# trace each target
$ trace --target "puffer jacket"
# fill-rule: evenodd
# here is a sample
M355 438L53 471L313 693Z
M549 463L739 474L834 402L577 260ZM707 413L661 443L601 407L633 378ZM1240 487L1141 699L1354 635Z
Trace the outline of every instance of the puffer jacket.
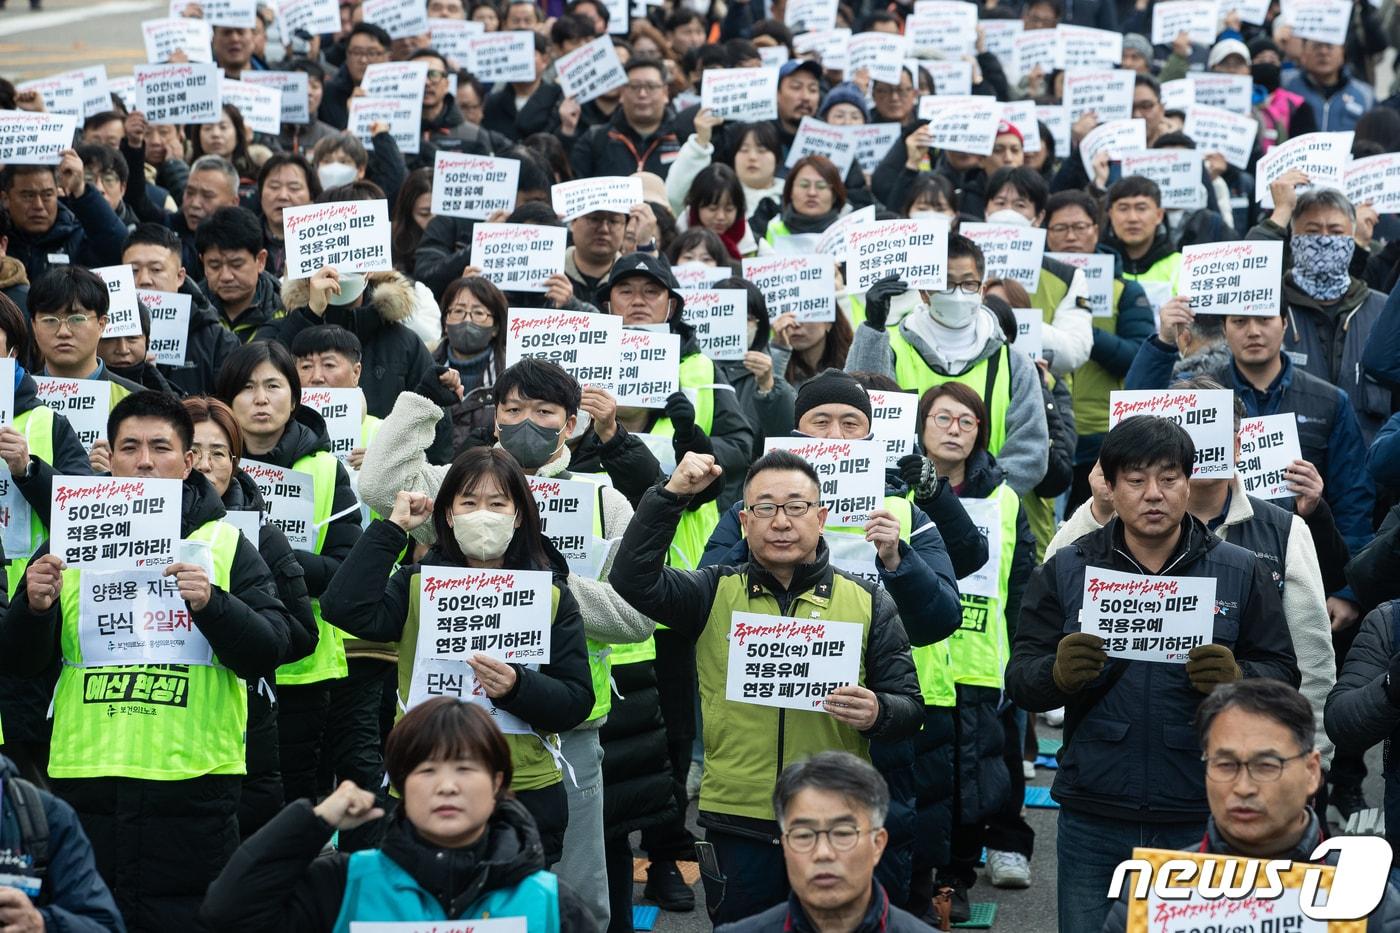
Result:
M238 317L236 321L228 317L223 302L206 282L199 284L205 298L218 315L222 325L236 336L243 344L255 340L276 339L279 329L279 320L287 315L281 299L279 279L267 272L262 272L259 276L251 304Z
M0 256L0 292L15 302L21 311L27 313L27 306L29 283L25 266L18 258L10 256Z
M127 233L126 227L93 185L88 185L79 198L60 197L54 222L48 230L39 234L30 234L11 224L7 254L23 263L29 282L35 282L54 265L50 257L62 255L67 257L67 263L92 268L119 264Z

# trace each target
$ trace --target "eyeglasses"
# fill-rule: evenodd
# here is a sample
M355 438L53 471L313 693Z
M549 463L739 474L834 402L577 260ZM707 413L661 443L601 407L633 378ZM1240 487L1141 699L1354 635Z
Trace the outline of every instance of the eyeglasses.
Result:
M804 827L790 830L784 833L785 845L796 853L807 853L815 850L819 836L826 835L833 850L844 852L852 850L857 844L864 831L854 825L842 824L822 831Z
M979 293L982 286L980 282L974 281L968 281L964 282L951 284L948 288L937 292L946 295L950 295L956 292L960 292L966 295L973 295Z
M1302 752L1296 755L1285 757L1270 755L1260 755L1246 762L1227 757L1215 758L1201 757L1206 764L1206 774L1212 781L1224 783L1236 780L1242 767L1246 769L1251 779L1260 782L1275 782L1279 780L1288 762L1307 756L1311 752Z
M1092 222L1078 222L1076 223L1062 223L1054 224L1048 227L1048 232L1058 235L1063 235L1068 233L1072 233L1077 236L1085 234L1095 226Z
M980 422L975 416L965 415L956 417L946 412L938 412L929 414L928 419L936 426L945 430L955 422L963 432L971 432L975 430Z
M480 307L470 309L459 307L452 307L447 312L448 322L457 323L453 318L463 318L477 324L489 326L494 323L494 315L487 309Z
M662 83L658 82L628 82L625 86L626 89L634 93L658 93L666 86Z
M780 504L774 503L761 503L747 506L746 508L754 517L766 520L774 518L780 508L788 518L798 518L807 514L809 510L818 504L813 502L796 500Z
M48 189L34 190L11 189L10 195L21 202L34 201L44 202L54 200L57 196L57 188L46 188Z
M373 47L350 48L346 53L348 57L363 60L378 60L387 57L387 51L381 48Z
M592 213L583 215L581 219L595 226L618 226L623 225L626 221L626 217L621 215L599 212Z
M36 327L43 329L56 331L60 326L66 324L70 330L75 330L86 326L95 316L81 313L74 313L62 317L55 315L41 315L34 319Z
M448 76L447 72L436 69L429 69L426 73L427 80L439 81L446 80Z
M824 181L817 181L803 180L795 183L794 188L798 190L824 192L831 190L831 185Z

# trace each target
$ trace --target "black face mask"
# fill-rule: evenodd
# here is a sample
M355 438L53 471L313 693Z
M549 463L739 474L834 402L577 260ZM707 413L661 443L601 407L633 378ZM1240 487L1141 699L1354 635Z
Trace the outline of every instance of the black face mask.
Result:
M1254 83L1264 88L1271 93L1279 88L1281 81L1281 69L1279 65L1270 63L1257 63L1251 66L1251 72Z

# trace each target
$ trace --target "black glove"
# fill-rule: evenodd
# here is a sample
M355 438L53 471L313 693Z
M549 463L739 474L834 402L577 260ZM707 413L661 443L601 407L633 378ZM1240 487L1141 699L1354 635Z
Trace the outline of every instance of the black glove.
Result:
M439 406L448 407L455 406L459 401L457 394L439 381L439 377L449 369L446 364L438 364L425 372L419 383L414 389L415 393L423 396Z
M675 440L682 442L688 442L699 429L695 423L696 413L694 406L682 391L677 391L669 396L664 409L665 415L672 423Z
M908 454L900 459L897 465L900 475L906 484L914 493L916 499L927 500L934 498L938 491L939 479L931 459L918 454Z
M892 299L908 290L908 285L894 273L872 284L866 294L865 305L866 324L878 330L886 325Z

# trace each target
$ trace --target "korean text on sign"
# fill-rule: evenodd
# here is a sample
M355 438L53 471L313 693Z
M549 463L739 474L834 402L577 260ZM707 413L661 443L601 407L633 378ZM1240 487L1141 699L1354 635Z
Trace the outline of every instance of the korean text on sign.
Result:
M9 164L58 165L62 151L71 146L77 119L74 115L37 113L14 110L0 110L0 163Z
M799 437L765 439L765 451L783 449L808 461L819 476L821 504L828 509L826 527L861 527L869 520L870 513L882 507L884 492L884 464L886 460L885 443L877 440L842 440Z
M483 220L496 211L512 211L515 206L520 163L514 159L438 151L435 158L431 206L434 214Z
M163 576L162 569L106 571L84 571L80 580L78 626L83 666L163 664L208 665L212 663L212 650L206 638L195 625L191 611L180 595L176 576Z
M547 360L561 366L582 385L594 385L612 392L616 389L621 341L621 318L614 315L535 309L510 309L507 322L506 363L508 367L527 357Z
M240 463L240 468L258 487L264 500L269 521L278 526L295 549L314 550L318 531L314 523L314 483L311 474L244 458Z
M182 493L180 480L168 479L61 476L54 478L51 496L51 551L71 567L107 571L162 567L173 562L180 535Z
M824 699L838 687L858 685L864 632L860 623L794 618L736 611L731 617L725 699L729 701L796 710L821 711Z
M547 278L564 273L565 228L522 224L498 224L478 223L473 228L470 264L482 270L481 275L504 291L543 293L547 291Z
M111 407L111 388L113 383L103 380L34 376L38 399L49 408L64 415L70 423L85 451L89 451L97 441L105 438L107 420Z
M361 390L357 388L335 388L327 386L303 386L300 402L320 414L326 424L332 453L342 462L346 461L360 440L364 402Z
M823 255L778 255L746 258L742 260L742 275L763 292L770 319L785 313L792 313L799 322L833 321L835 316L834 270L831 258Z
M1214 314L1277 317L1282 309L1283 241L1247 240L1236 242L1189 245L1182 250L1181 293L1190 297L1192 310L1197 314Z
M1264 499L1286 498L1294 495L1284 471L1296 460L1302 459L1295 413L1289 413L1242 419L1240 426L1240 459L1237 465L1245 490L1248 494Z
M702 107L710 109L714 115L729 121L751 121L777 119L776 97L779 69L770 67L751 68L706 69L702 79Z
M568 561L571 571L590 578L596 578L598 570L590 560L590 554L604 550L595 533L598 517L598 485L583 480L566 480L555 477L530 476L528 480L540 514L541 530Z
M668 396L679 390L680 335L670 333L660 333L644 330L625 330L621 333L617 388L614 394L619 406L645 408L664 408Z
M695 330L696 338L704 354L715 361L742 360L748 348L747 331L747 292L742 289L685 288L680 290L684 301L683 317Z
M1129 390L1110 392L1109 428L1125 418L1140 415L1162 417L1181 425L1191 437L1195 447L1195 461L1192 477L1199 479L1230 478L1234 472L1234 396L1231 390Z
M898 276L912 288L939 290L946 288L947 270L947 248L949 229L946 218L941 217L880 221L850 229L846 235L849 288L853 291L864 293L879 280L893 274Z
M916 427L918 396L912 393L875 390L868 390L871 407L871 433L874 440L884 444L886 449L885 466L893 469L898 463L899 459L913 452L914 439L917 433Z
M181 292L166 292L138 290L137 295L139 301L146 306L150 317L150 333L148 341L148 351L155 355L155 363L182 368L186 363L192 296Z
M1104 650L1109 656L1131 660L1185 664L1192 649L1211 642L1215 608L1216 580L1208 577L1142 576L1090 566L1085 571L1080 617L1081 631L1104 638Z
M309 278L322 267L334 267L341 273L361 273L391 270L390 229L386 201L370 200L296 206L284 209L284 230L287 247L286 269L288 278Z

